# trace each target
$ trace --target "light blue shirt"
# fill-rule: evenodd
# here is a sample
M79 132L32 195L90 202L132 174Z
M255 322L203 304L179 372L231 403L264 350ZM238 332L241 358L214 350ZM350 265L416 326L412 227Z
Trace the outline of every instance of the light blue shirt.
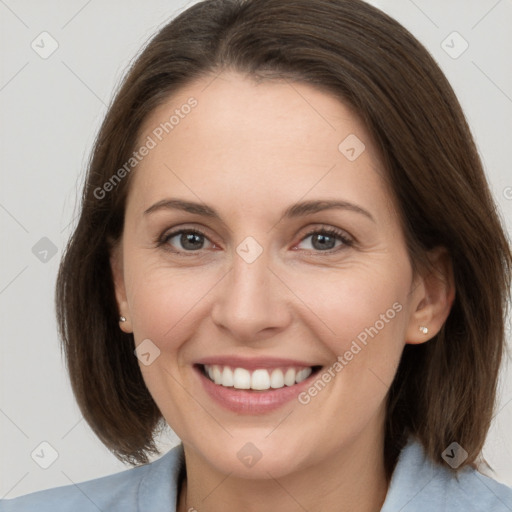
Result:
M0 512L123 512L176 511L177 491L179 472L185 465L183 445L179 444L159 459L149 464L133 468L108 476L84 482L36 492L9 500L0 500ZM422 446L411 437L399 456L381 512L512 512L512 489L469 468L462 470L457 478L451 473L449 468L433 463L425 457Z

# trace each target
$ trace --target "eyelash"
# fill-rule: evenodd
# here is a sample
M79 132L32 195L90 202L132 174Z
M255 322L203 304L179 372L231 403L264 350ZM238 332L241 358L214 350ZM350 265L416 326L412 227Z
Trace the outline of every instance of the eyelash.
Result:
M301 238L300 242L315 234L320 234L329 236L341 240L342 244L336 248L323 251L318 250L314 250L314 252L320 255L324 254L331 255L354 245L354 240L351 239L343 232L334 228L328 228L319 228L313 229L308 232ZM168 243L168 241L177 235L184 234L193 234L209 239L204 233L196 229L191 228L189 229L182 229L168 233L163 233L157 240L157 247L161 247L165 250L184 257L197 255L202 249L194 251L177 250L171 247ZM298 249L303 251L308 249Z

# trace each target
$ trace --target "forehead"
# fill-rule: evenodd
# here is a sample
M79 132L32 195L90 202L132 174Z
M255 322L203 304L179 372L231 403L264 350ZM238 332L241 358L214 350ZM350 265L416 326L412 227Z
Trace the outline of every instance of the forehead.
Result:
M324 197L337 198L343 192L360 201L362 195L380 195L381 200L386 201L378 156L362 121L336 97L307 84L280 80L258 82L234 72L226 72L216 76L207 76L180 89L149 115L140 132L139 145L151 139L152 148L137 166L132 185L133 199L141 209L162 198L165 193L180 192L203 200L223 198L231 203L243 201L246 210L251 208L253 197L255 208L259 208L263 197L268 202L295 202L302 196L320 194Z

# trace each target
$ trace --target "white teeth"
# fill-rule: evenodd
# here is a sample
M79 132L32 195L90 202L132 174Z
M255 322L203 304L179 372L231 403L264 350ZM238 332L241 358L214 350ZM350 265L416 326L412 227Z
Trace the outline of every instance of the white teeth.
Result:
M233 373L233 386L237 389L251 389L251 375L249 371L245 369L241 368L236 368Z
M312 368L306 368L297 372L295 379L296 383L299 383L306 379L312 372Z
M233 376L233 372L230 367L226 366L225 365L222 375L222 385L226 387L232 387L234 384Z
M213 379L216 384L222 384L222 373L220 368L218 365L214 365L213 368Z
M208 376L215 384L227 387L233 387L237 389L248 389L259 390L278 389L286 386L290 386L303 381L311 375L312 371L311 367L302 368L298 369L291 367L284 369L276 368L272 370L262 369L257 369L251 372L244 368L232 368L228 366L214 365L204 365L205 371Z
M276 369L272 371L272 372L270 380L270 386L273 388L280 388L284 387L284 378L283 373L281 369Z
M289 367L284 375L284 384L288 386L292 386L295 382L295 378L296 374L295 369Z
M251 384L251 389L258 390L265 390L270 388L270 377L268 371L263 369L257 369L252 373Z

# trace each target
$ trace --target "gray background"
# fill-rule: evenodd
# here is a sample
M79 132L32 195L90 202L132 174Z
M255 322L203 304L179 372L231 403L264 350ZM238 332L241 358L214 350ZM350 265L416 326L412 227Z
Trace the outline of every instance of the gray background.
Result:
M79 482L127 469L108 452L83 420L72 395L59 348L53 306L55 278L61 253L72 226L89 151L114 89L127 66L143 44L161 26L192 2L155 0L141 2L115 0L29 1L0 0L1 45L1 74L0 78L1 132L0 217L2 241L0 272L0 380L0 497L10 498L36 490ZM512 70L510 57L512 46L512 0L381 0L372 2L400 21L429 49L455 88L474 134L495 196L508 229L512 232L512 143ZM495 478L512 486L512 377L508 360L501 377L499 405L483 454L496 470ZM171 430L159 443L164 451L178 442ZM51 49L52 39L39 35L46 30L58 44L56 52L44 59L40 54Z

